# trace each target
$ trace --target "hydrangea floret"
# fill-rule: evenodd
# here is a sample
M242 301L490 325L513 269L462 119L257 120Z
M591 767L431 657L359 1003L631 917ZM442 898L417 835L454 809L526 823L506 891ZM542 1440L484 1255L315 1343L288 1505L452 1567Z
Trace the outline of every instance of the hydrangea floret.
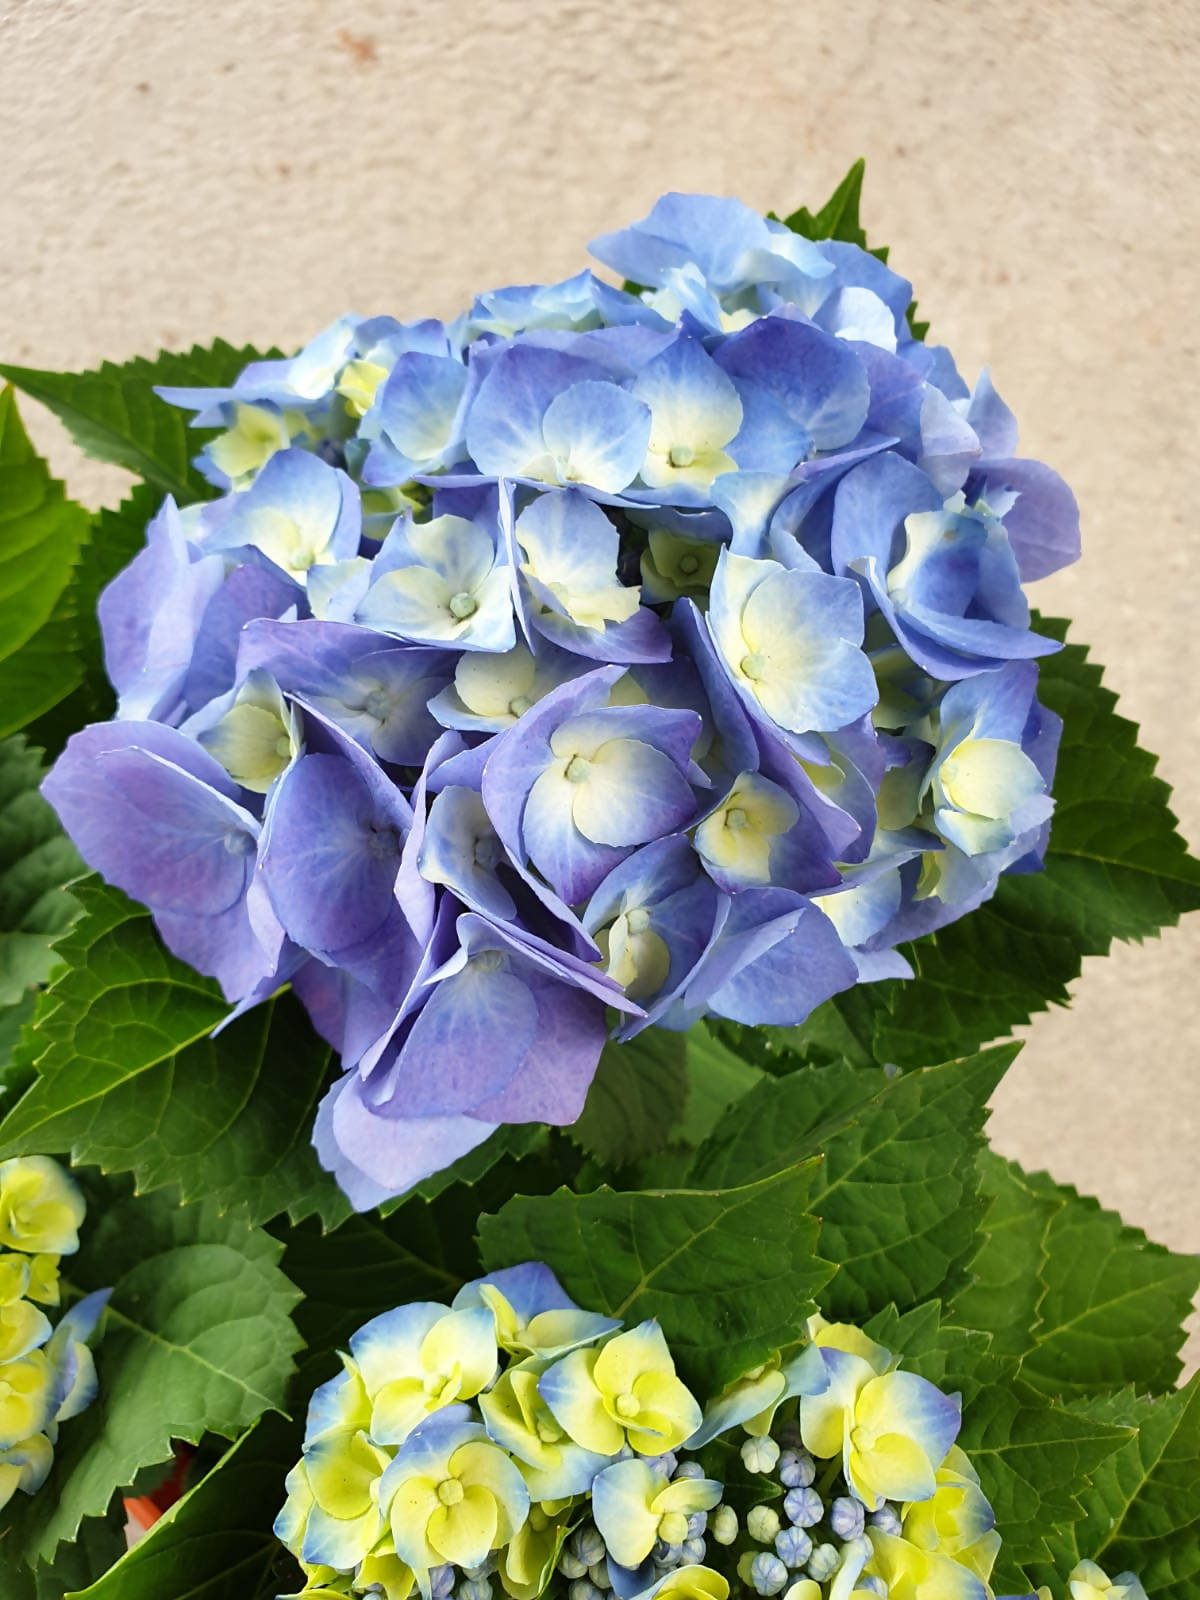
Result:
M48 1156L15 1157L0 1164L0 1510L19 1492L32 1496L44 1484L52 1466L60 1426L88 1408L99 1389L90 1342L109 1297L107 1289L81 1297L53 1324L48 1313L61 1305L60 1259L79 1250L79 1231L87 1212L83 1193L68 1171Z
M377 1317L353 1336L340 1373L312 1395L301 1459L290 1473L276 1532L304 1570L307 1595L384 1595L389 1600L487 1600L491 1597L642 1600L664 1595L697 1600L786 1594L790 1600L848 1600L935 1592L946 1600L994 1600L989 1580L1001 1547L994 1516L971 1462L957 1444L961 1397L945 1394L856 1327L812 1318L801 1354L740 1378L703 1408L679 1375L662 1329L652 1320L630 1328L575 1306L545 1263L529 1262L469 1283L451 1306L420 1302ZM1070 1575L1072 1600L1145 1600L1132 1574L1110 1581L1086 1561ZM791 1373L784 1396L773 1381L769 1420L752 1407L762 1397L764 1374Z
M948 353L911 337L909 283L856 244L809 241L731 199L670 193L639 222L592 242L597 261L630 281L622 288L587 270L560 284L490 291L451 323L344 315L293 358L252 362L227 388L160 391L215 434L197 460L216 497L196 505L163 504L139 553L105 590L98 608L118 714L72 737L44 787L88 865L150 908L165 942L244 1010L290 982L346 1069L318 1111L316 1150L359 1209L405 1191L512 1122L572 1123L579 1115L608 1032L626 1040L650 1024L682 1030L704 1015L790 1026L852 984L908 972L898 944L941 927L989 898L1003 872L1035 870L1046 845L1059 720L1037 702L1037 660L1059 646L1033 628L1024 585L1073 561L1079 544L1075 501L1051 469L1017 456L1016 422L985 374L969 387Z

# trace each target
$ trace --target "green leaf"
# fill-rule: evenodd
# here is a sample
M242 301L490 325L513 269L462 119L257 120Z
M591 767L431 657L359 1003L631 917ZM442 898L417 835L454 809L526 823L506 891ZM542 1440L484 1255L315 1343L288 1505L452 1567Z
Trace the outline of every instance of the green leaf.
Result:
M710 1393L800 1338L815 1297L834 1269L816 1254L818 1223L806 1210L819 1162L798 1163L757 1183L726 1189L615 1192L606 1187L581 1196L564 1189L542 1197L515 1196L495 1215L480 1218L480 1249L487 1270L531 1259L546 1260L578 1303L633 1323L657 1317L685 1378L702 1393Z
M251 347L238 349L219 339L210 347L197 346L187 353L161 353L152 361L139 357L120 365L105 362L97 371L62 373L0 364L0 374L31 397L46 405L66 426L84 453L124 468L182 501L209 498L216 492L190 463L214 431L188 428L189 413L169 405L154 394L154 386L223 387L230 385L248 363L263 357Z
M1073 1413L1096 1423L1136 1427L1136 1434L1091 1474L1091 1482L1078 1490L1085 1518L1068 1528L1056 1529L1049 1539L1056 1567L1037 1572L1037 1579L1060 1588L1070 1568L1080 1559L1094 1560L1112 1576L1132 1569L1155 1600L1196 1600L1200 1589L1200 1373L1184 1389L1156 1398L1137 1397L1131 1392L1090 1399L1072 1406Z
M271 1529L284 1498L283 1479L299 1457L301 1429L275 1414L262 1417L106 1574L84 1591L78 1600L227 1600L270 1600L283 1590L301 1586L302 1578Z
M314 1111L329 1072L331 1055L291 996L279 996L241 1017L214 1039L211 1031L230 1010L216 986L170 955L160 943L145 909L94 878L76 888L84 914L56 949L65 967L54 980L30 1038L37 1078L0 1124L0 1158L27 1153L70 1153L73 1162L133 1174L140 1190L177 1186L184 1202L207 1198L221 1207L242 1206L256 1222L287 1211L296 1219L316 1212L333 1227L349 1209L331 1177L321 1171L310 1143Z
M682 1115L688 1092L687 1050L684 1035L652 1027L625 1044L606 1044L582 1114L570 1130L570 1136L583 1150L608 1167L620 1167L654 1155L670 1142L672 1130Z
M992 1579L996 1591L1023 1592L1025 1564L1047 1558L1046 1534L1083 1516L1080 1495L1091 1472L1129 1440L1129 1430L1121 1424L1080 1414L1078 1410L1052 1401L1024 1382L1017 1362L1001 1359L989 1350L986 1336L942 1322L936 1302L899 1316L893 1307L867 1324L870 1334L904 1357L904 1366L946 1390L963 1392L963 1423L957 1442L969 1455L996 1514L997 1527L1004 1541L1002 1565Z
M989 1234L973 1266L987 1287L969 1290L956 1301L956 1315L974 1326L1000 1324L995 1336L1011 1354L1023 1356L1022 1376L1043 1391L1069 1400L1134 1383L1141 1392L1172 1389L1181 1371L1182 1325L1200 1281L1200 1258L1171 1253L1070 1187L1056 1185L1046 1174L1030 1175L992 1155L984 1161L985 1183L994 1197L985 1227Z
M100 1398L90 1409L63 1427L50 1479L12 1521L13 1546L27 1561L51 1559L59 1541L73 1539L82 1519L104 1513L114 1491L129 1484L143 1467L170 1459L173 1438L196 1442L208 1430L233 1440L265 1411L281 1407L300 1341L289 1315L299 1294L279 1269L280 1245L237 1213L220 1215L212 1204L180 1207L170 1195L132 1196L109 1187L93 1198L83 1245L66 1278L68 1298L109 1285L113 1291L96 1354Z
M0 388L0 738L27 725L67 696L81 679L73 654L76 610L69 600L69 580L87 531L88 517L83 508L70 501L28 439L17 412L12 389Z
M10 1560L6 1531L0 1531L0 1565L3 1569L4 1600L61 1600L84 1589L117 1561L126 1549L126 1518L121 1500L116 1497L106 1517L87 1519L76 1540L60 1546L52 1564L40 1563L33 1570L16 1556Z
M707 1022L701 1020L684 1035L686 1049L687 1097L683 1119L675 1131L675 1139L693 1150L710 1135L732 1106L750 1091L762 1079L763 1073L717 1036Z
M78 904L62 887L85 870L75 850L62 831L53 810L38 792L43 770L39 755L19 736L0 742L0 1009L17 1005L26 993L46 981L56 960L51 946L77 915Z
M867 249L867 237L859 219L862 186L865 172L865 160L861 157L851 167L823 207L815 214L802 206L783 220L790 230L812 240L841 240Z
M976 1164L988 1098L1017 1052L1015 1045L899 1077L842 1063L802 1068L783 1078L765 1080L734 1107L694 1159L691 1182L719 1187L756 1181L792 1162L821 1153L825 1159L810 1194L810 1207L822 1220L822 1249L840 1268L823 1296L823 1309L836 1318L859 1320L895 1300L901 1307L951 1290L973 1245L979 1213Z
M1030 1180L1015 1163L1009 1162L987 1149L979 1154L980 1191L989 1203L981 1228L978 1251L969 1264L973 1281L955 1296L951 1310L956 1320L990 1334L994 1352L1017 1359L1030 1348L1044 1286L1041 1276L1046 1259L1045 1240L1050 1221L1064 1203L1058 1192L1046 1192L1039 1183Z
M1115 695L1102 687L1102 674L1082 646L1072 645L1041 663L1039 695L1065 722L1054 792L1056 807L1044 873L1003 877L992 901L936 934L903 948L915 971L915 979L861 986L829 1003L874 1059L909 1067L1004 1036L1052 1003L1065 1004L1086 955L1106 955L1114 939L1140 941L1177 922L1181 913L1200 908L1200 866L1176 831L1167 785L1155 774L1156 758L1138 746L1136 725L1117 714ZM820 1010L799 1033L798 1042L828 1028ZM1065 623L1041 618L1038 630L1065 638Z

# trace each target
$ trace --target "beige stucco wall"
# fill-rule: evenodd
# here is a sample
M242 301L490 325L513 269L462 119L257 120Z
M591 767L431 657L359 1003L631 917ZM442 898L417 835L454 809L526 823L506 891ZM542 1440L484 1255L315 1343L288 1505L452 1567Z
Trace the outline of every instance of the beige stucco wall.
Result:
M867 225L919 287L922 310L971 376L985 360L1022 422L1024 446L1066 474L1084 507L1085 563L1041 587L1039 604L1075 615L1173 783L1186 832L1200 841L1197 441L1197 100L1200 10L1192 0L979 0L692 0L338 0L21 0L0 9L0 351L14 361L74 367L213 337L295 345L341 310L451 314L479 286L554 278L579 268L588 236L639 215L670 186L734 193L765 209L821 199L855 156L868 156ZM1200 1135L1198 920L1188 929L1088 966L1071 1010L1040 1018L997 1100L992 1133L1001 1149L1080 1185L1177 1248L1200 1249L1195 1153ZM119 475L79 462L51 424L30 418L57 465L86 500L119 494Z

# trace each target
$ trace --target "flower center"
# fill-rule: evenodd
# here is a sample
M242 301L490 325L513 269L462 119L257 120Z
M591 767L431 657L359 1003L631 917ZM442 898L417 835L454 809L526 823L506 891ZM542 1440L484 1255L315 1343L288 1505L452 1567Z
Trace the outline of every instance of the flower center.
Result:
M443 1481L438 1487L437 1492L440 1503L445 1506L451 1507L461 1503L464 1497L464 1489L458 1480L451 1478Z
M399 840L395 830L385 827L380 828L372 826L368 831L366 837L367 853L374 859L382 861L395 857L399 851Z
M689 553L681 556L678 562L678 571L685 576L691 576L697 573L700 567L700 562L697 556Z
M552 1418L546 1417L538 1420L536 1424L537 1437L544 1443L556 1443L564 1437L562 1430L555 1424Z
M564 775L568 782L577 784L585 781L590 772L591 764L586 758L576 754L568 763L565 769Z
M766 658L762 653L755 652L745 655L740 664L740 670L743 675L753 680L761 679L764 675L767 663Z
M677 468L687 468L695 462L695 452L691 447L684 445L673 445L668 452L668 461L671 466Z
M237 856L249 854L254 847L254 841L248 833L240 830L231 830L225 834L224 845L226 851L232 855Z
M725 825L732 830L739 831L746 829L749 825L749 818L745 810L741 807L736 806L728 809L725 815Z
M615 1408L619 1417L628 1420L634 1418L639 1414L640 1408L639 1403L635 1395L629 1391L616 1397Z
M364 709L369 716L381 722L386 720L391 714L393 707L393 698L389 690L379 687L369 693L364 703Z
M460 591L451 597L449 604L449 609L452 615L458 620L465 620L471 617L478 609L478 603L473 595L465 591Z
M518 718L530 709L533 703L531 697L520 695L510 701L508 709L510 714Z
M626 924L630 934L641 934L650 926L651 914L648 908L638 907L626 913Z
M850 1441L853 1448L860 1453L867 1453L874 1449L877 1442L876 1435L873 1430L860 1425L851 1430Z
M281 759L286 761L291 757L291 740L285 733L276 741L275 750L276 755Z

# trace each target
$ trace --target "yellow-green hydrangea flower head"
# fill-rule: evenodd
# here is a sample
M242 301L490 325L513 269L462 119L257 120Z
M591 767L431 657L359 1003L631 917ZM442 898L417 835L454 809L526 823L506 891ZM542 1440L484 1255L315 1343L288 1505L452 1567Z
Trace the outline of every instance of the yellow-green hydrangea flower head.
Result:
M867 1533L873 1552L866 1569L869 1574L883 1579L886 1584L889 1600L988 1600L990 1593L982 1578L942 1553L923 1550L902 1538L871 1528Z
M364 1432L348 1436L329 1434L310 1446L286 1480L288 1498L275 1526L276 1534L307 1563L328 1566L343 1572L351 1570L376 1546L384 1527L379 1507L380 1483L391 1456L373 1444Z
M498 1367L494 1315L485 1305L455 1311L439 1303L418 1302L375 1318L354 1335L349 1346L372 1406L370 1435L378 1444L402 1444L414 1427L431 1413L456 1402L472 1399L491 1383Z
M677 1448L695 1432L702 1420L701 1408L685 1384L677 1377L673 1359L657 1322L652 1319L614 1337L599 1349L576 1349L554 1365L540 1378L539 1391L556 1418L575 1442L601 1455L616 1455L626 1443L639 1454L656 1455Z
M14 1157L0 1165L0 1245L33 1255L41 1253L72 1254L79 1248L78 1229L84 1218L86 1207L82 1193L67 1171L55 1161L45 1156Z
M38 1433L5 1450L0 1451L0 1511L4 1508L18 1491L30 1495L41 1487L49 1473L53 1457L53 1447L45 1434Z
M894 1371L880 1375L864 1357L825 1346L821 1353L831 1380L824 1394L801 1397L800 1420L804 1447L820 1459L842 1456L847 1485L871 1511L885 1500L910 1501L930 1499L936 1490L936 1473L959 1432L961 1397L949 1396L913 1373Z
M42 1431L52 1422L58 1405L57 1376L55 1368L44 1352L38 1349L0 1366L0 1450L6 1450Z
M1145 1592L1139 1579L1131 1572L1125 1572L1112 1579L1094 1562L1085 1560L1078 1563L1069 1576L1068 1584L1071 1600L1146 1600Z
M415 1571L423 1593L428 1597L429 1569L447 1563L467 1569L482 1565L491 1553L508 1545L527 1519L531 1500L514 1461L466 1419L466 1410L456 1407L454 1413L427 1423L402 1446L385 1475L379 1498L388 1518L396 1554Z
M592 1508L594 1519L612 1557L624 1568L638 1568L659 1540L668 1545L682 1544L688 1535L688 1521L692 1515L712 1509L722 1498L723 1486L714 1480L685 1477L670 1482L662 1471L637 1458L619 1461L599 1474L592 1485Z
M931 1499L905 1505L902 1514L903 1536L911 1543L928 1551L938 1551L966 1566L985 1581L989 1578L1001 1545L993 1511L980 1485L978 1476L964 1452L954 1445L936 1475L936 1489Z

